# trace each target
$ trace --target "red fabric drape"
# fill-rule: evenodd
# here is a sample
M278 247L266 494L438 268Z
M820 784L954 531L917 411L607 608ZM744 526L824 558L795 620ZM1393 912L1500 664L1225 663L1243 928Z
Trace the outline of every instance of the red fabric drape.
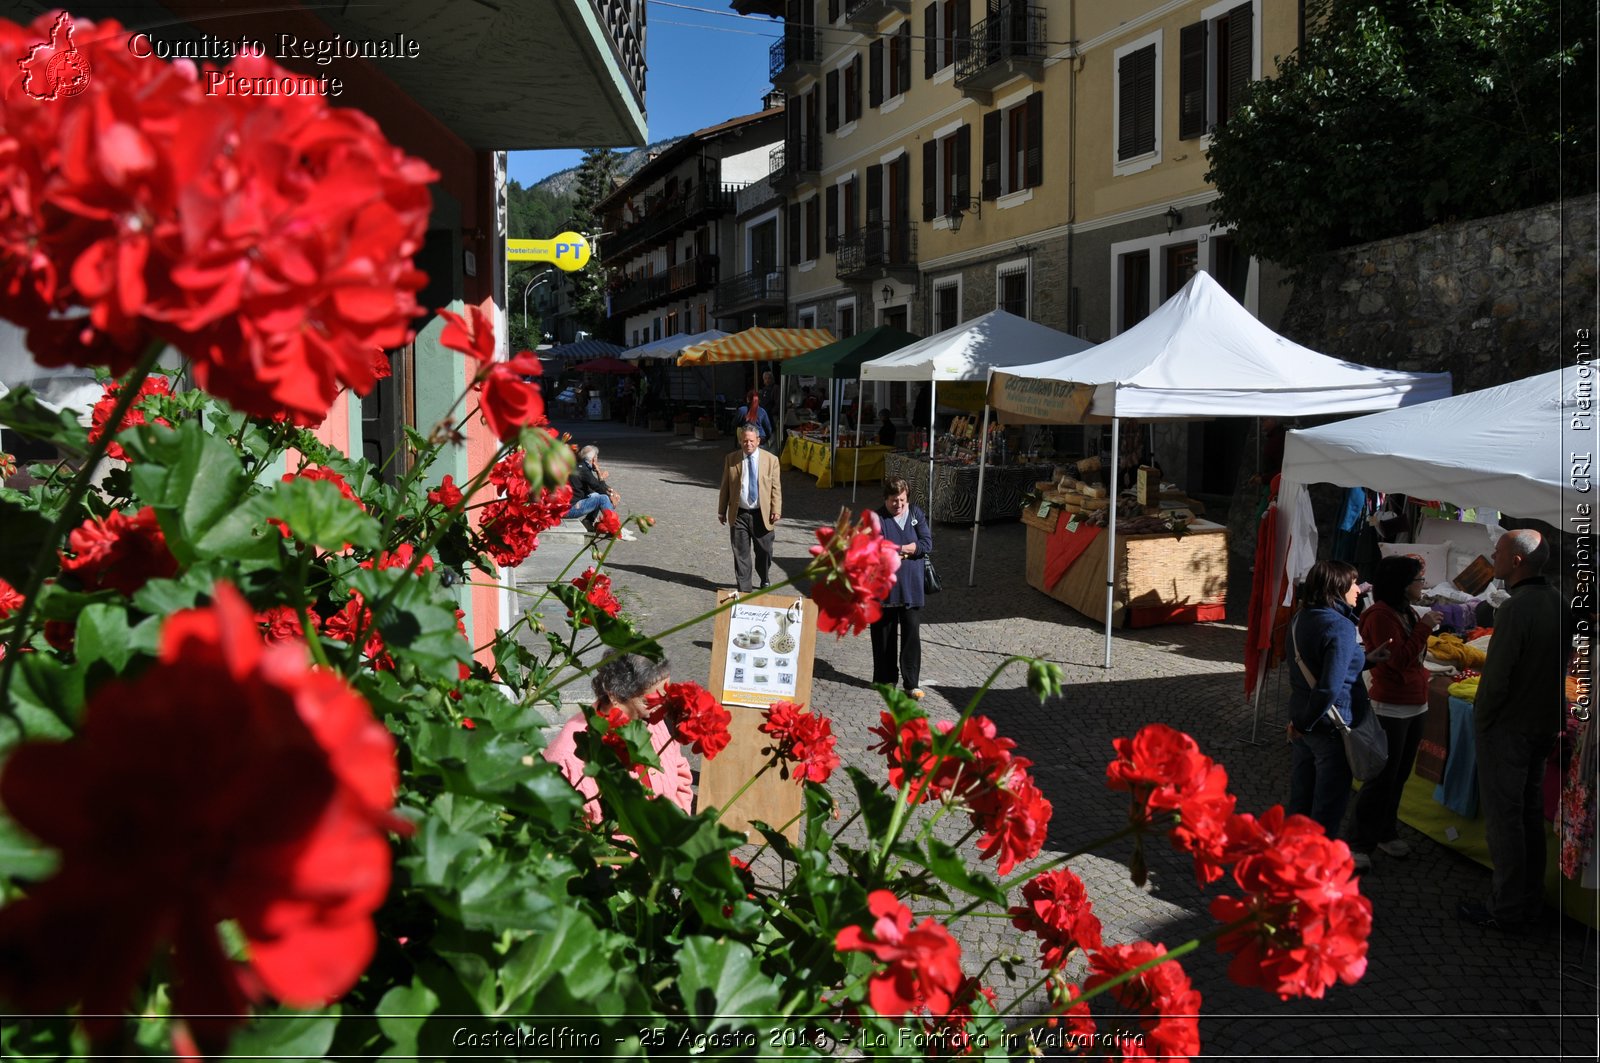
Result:
M1257 538L1249 609L1245 655L1245 694L1247 698L1253 694L1264 657L1272 647L1274 631L1286 582L1286 578L1280 578L1277 587L1269 590L1268 582L1272 577L1279 533L1279 507L1274 499L1261 518Z
M1055 531L1047 541L1044 574L1044 586L1052 590L1072 565L1095 540L1101 531L1100 527L1090 524L1080 524L1076 531L1069 530L1069 521L1063 516Z

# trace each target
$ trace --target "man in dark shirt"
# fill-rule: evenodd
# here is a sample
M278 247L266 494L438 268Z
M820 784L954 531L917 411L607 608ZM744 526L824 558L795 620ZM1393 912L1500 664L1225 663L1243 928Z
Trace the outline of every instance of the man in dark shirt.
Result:
M566 518L580 518L587 529L593 531L598 513L604 510L614 510L621 496L607 484L608 472L600 468L598 447L593 444L580 448L578 464L569 478L573 501ZM623 527L621 537L624 541L633 541L637 536L629 529Z
M1520 932L1537 918L1542 898L1548 828L1543 815L1542 782L1546 763L1561 725L1566 654L1562 636L1561 605L1558 591L1540 575L1551 552L1539 532L1526 528L1505 533L1495 545L1494 575L1504 580L1512 596L1496 610L1493 635L1479 683L1474 712L1480 798L1493 874L1489 904L1461 904L1459 916L1468 923Z

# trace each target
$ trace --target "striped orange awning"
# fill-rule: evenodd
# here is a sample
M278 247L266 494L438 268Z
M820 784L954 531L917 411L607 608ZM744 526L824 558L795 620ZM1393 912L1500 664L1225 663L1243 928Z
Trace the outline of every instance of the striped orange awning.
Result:
M835 342L835 336L828 329L811 329L753 327L710 343L696 345L685 350L678 360L677 365L694 365L767 360L783 360L803 354Z

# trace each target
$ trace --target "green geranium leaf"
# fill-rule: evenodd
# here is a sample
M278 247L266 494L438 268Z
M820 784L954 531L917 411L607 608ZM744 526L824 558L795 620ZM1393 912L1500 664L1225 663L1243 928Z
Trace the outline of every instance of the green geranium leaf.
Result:
M73 732L68 721L76 721L82 709L84 697L83 674L81 668L64 664L50 655L30 652L19 659L13 680L11 692L16 719L21 724L24 738L63 739L70 738Z
M74 651L80 666L86 669L95 664L103 662L115 673L122 672L133 653L132 634L126 611L122 607L103 604L94 604L84 609L78 617Z
M0 577L15 586L21 586L27 579L42 546L50 537L51 519L45 514L7 498L0 498Z
M336 1004L317 1012L301 1012L282 1010L267 1012L257 1016L247 1027L234 1036L229 1047L229 1055L244 1057L269 1057L277 1061L319 1061L325 1058L337 1031L340 1009Z
M925 862L926 868L942 881L963 891L975 898L1003 907L1007 904L1006 894L995 882L985 875L971 871L964 856L955 848L935 837L929 837Z
M391 653L414 664L427 675L456 677L457 664L468 662L470 648L456 627L455 602L429 575L418 572L405 575L403 566L385 569L358 569L351 576L352 585L363 594L369 608L376 608L375 619L378 630Z
M518 945L500 968L501 993L496 1015L538 1010L549 1014L551 1003L589 999L613 982L613 964L602 935L587 916L571 907L555 909L553 925Z
M87 430L72 412L65 409L53 411L44 406L31 388L21 386L0 397L0 424L24 437L52 444L71 457L80 458L88 454Z
M859 768L852 766L846 769L855 789L863 818L871 838L882 838L886 836L893 817L896 799L885 791Z
M336 553L348 544L374 551L380 544L381 527L376 520L342 495L335 484L324 480L299 478L279 483L268 496L270 500L268 516L285 522L294 538Z
M223 437L206 429L198 420L187 420L172 428L150 422L130 430L129 449L136 459L130 473L141 500L159 511L170 550L183 562L192 562L198 556L194 544L237 507L251 484L238 453Z
M396 986L388 991L379 1002L376 1009L377 1022L380 1029L393 1043L394 1055L415 1055L418 1048L418 1036L427 1018L435 1012L439 1005L439 997L416 977L408 986Z
M38 881L46 878L54 872L59 863L57 852L30 835L7 816L0 814L0 867L4 867L6 878L30 881Z
M778 990L772 979L763 972L750 948L740 942L698 937L689 937L677 954L679 969L678 988L688 1014L696 1018L696 1027L712 1031L762 1025L758 1017L769 1015L778 1004Z

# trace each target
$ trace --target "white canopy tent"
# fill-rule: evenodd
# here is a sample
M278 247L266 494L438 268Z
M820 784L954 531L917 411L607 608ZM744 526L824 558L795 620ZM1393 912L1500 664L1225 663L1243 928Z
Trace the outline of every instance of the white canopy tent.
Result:
M728 333L714 328L703 332L692 334L678 334L644 342L622 353L618 356L629 361L647 357L656 358L676 358L688 348L699 344L712 342L726 337Z
M930 389L928 517L932 520L933 448L937 410L937 383L942 382L974 382L986 380L991 370L1037 362L1052 356L1072 355L1090 348L1090 342L997 309L861 365L861 381L925 382ZM980 462L979 479L979 505L981 501L984 468ZM984 424L986 429L988 416L986 408Z
M1368 367L1323 355L1283 338L1255 318L1206 273L1197 273L1180 291L1138 324L1087 352L1034 365L997 368L990 377L989 404L1005 422L1076 423L1089 419L1110 419L1112 461L1119 452L1119 423L1122 418L1179 419L1232 416L1285 418L1385 410L1449 396L1450 374L1411 373ZM1113 479L1107 533L1105 667L1110 668L1114 603L1116 492Z

